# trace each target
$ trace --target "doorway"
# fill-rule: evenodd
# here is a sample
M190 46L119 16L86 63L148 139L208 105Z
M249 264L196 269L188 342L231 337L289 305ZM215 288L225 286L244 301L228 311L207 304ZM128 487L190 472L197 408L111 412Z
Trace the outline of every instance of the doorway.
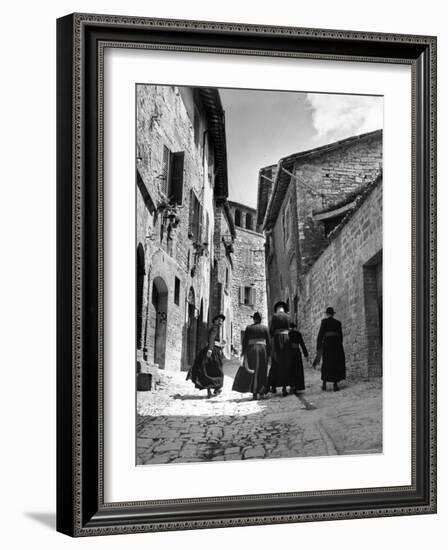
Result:
M153 340L154 346L154 361L160 369L165 369L166 345L167 317L168 299L168 289L164 280L160 277L156 277L153 282L152 291L152 304L154 323L154 336Z
M382 303L383 299L382 284L382 251L380 251L367 262L363 265L364 285L364 300L367 352L368 376L382 376L382 355L383 327L382 316L383 308Z

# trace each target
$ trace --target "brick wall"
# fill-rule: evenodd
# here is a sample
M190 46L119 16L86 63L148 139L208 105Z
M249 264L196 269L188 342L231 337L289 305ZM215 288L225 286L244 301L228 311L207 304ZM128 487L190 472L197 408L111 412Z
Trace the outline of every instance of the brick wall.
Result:
M336 149L311 158L296 162L293 172L300 180L296 183L297 203L297 229L302 263L301 270L305 271L314 261L326 244L323 228L323 224L314 220L312 212L330 207L375 179L382 167L382 133L376 133L360 141L351 142ZM306 186L299 182L305 182Z
M336 238L329 240L325 235L324 224L315 218L315 212L327 209L361 191L376 178L382 167L382 133L376 132L357 139L351 139L308 156L295 158L290 167L292 174L271 228L266 234L266 265L269 314L272 314L272 306L278 299L289 302L291 317L297 320L303 331L307 343L313 350L321 319L327 306L333 306L338 312L346 334L349 377L381 374L380 342L377 336L379 320L375 311L378 307L368 281L374 270L376 274L371 285L378 284L378 274L374 258L382 249L381 184L373 191ZM366 311L366 297L369 304Z
M348 376L352 378L381 375L381 345L378 339L379 329L378 304L373 297L378 283L374 280L373 271L381 281L382 219L382 184L379 183L308 271L303 280L299 306L299 325L307 345L314 351L321 319L323 318L326 307L331 306L337 311L335 317L341 321L343 330Z

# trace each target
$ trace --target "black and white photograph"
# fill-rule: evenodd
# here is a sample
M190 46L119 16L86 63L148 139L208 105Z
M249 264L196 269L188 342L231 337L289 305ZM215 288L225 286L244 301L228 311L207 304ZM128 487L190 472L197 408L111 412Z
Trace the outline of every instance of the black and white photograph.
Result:
M382 267L383 230L382 197L383 136L383 100L381 96L266 90L195 87L138 82L135 89L136 175L135 203L136 343L136 465L351 455L382 453L382 344L383 292Z
M37 3L28 0L4 4L1 104L3 137L2 265L2 544L5 549L87 550L274 550L287 544L289 550L387 550L395 540L406 550L443 549L448 519L448 398L448 351L443 342L443 318L448 305L448 215L448 164L443 161L448 145L448 39L445 3L433 0L417 5L378 0L365 6L354 0L302 2L183 1L99 0Z

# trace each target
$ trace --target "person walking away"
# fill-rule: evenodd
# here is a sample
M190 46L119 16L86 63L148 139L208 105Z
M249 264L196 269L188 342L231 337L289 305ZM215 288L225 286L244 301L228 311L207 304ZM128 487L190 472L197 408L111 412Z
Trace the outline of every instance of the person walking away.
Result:
M287 395L286 385L289 385L290 362L289 338L290 318L287 312L287 306L285 302L279 301L274 306L274 314L272 317L269 331L272 339L272 350L271 367L268 378L268 384L271 389L272 393L276 393L276 387L282 387L283 396Z
M335 312L331 306L326 309L326 318L322 319L317 341L317 356L322 356L322 367L321 372L322 386L322 390L326 392L326 386L327 382L332 382L334 391L339 391L338 383L346 377L345 355L343 345L343 338L341 322L334 318Z
M305 390L304 369L302 356L302 352L306 360L308 360L308 352L301 333L297 328L297 324L291 322L289 334L290 354L290 393L298 393Z
M212 397L212 389L214 395L219 395L222 390L224 377L222 365L222 344L219 340L219 333L225 317L222 313L213 317L212 324L208 332L207 345L200 350L192 366L188 372L186 379L192 381L196 388L200 390L207 389L207 394L208 398Z
M232 389L243 393L250 391L253 395L254 400L264 396L267 391L267 379L268 361L270 354L270 340L268 327L262 324L261 325L262 317L259 312L255 312L252 317L254 322L246 327L244 334L242 346L242 352L243 364L240 368L235 377Z

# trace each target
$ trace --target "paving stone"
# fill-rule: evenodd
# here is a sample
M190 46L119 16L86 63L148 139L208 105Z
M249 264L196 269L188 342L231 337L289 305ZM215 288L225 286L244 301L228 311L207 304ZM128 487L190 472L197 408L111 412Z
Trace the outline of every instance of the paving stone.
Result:
M225 454L227 455L240 453L240 447L229 447L225 449Z
M171 441L173 442L169 442L163 443L154 448L155 453L159 453L171 451L178 451L182 448L182 443L179 441Z
M137 422L137 463L188 462L214 460L238 460L249 458L270 458L296 456L320 456L339 452L345 454L381 450L381 381L348 383L340 393L322 392L320 388L320 373L306 368L307 389L305 393L306 399L314 404L315 410L302 409L302 403L294 394L285 398L277 395L262 401L254 401L231 391L232 378L225 377L224 391L219 398L203 399L199 391L193 388L190 382L185 382L185 373L170 373L166 384L161 384L157 392L140 392L137 396L138 411ZM144 415L145 411L153 411L156 404L159 410L156 416ZM192 399L180 399L190 395ZM329 445L329 441L334 439L334 444Z
M169 453L164 453L162 454L158 454L156 455L152 458L150 463L153 464L169 463L172 457ZM145 462L146 465L149 462Z
M145 438L146 439L141 439L140 436L137 440L137 449L145 449L151 446L152 446L154 440Z
M265 455L265 451L263 447L259 446L255 447L253 447L247 448L244 452L243 456L245 459L250 458L263 458Z

